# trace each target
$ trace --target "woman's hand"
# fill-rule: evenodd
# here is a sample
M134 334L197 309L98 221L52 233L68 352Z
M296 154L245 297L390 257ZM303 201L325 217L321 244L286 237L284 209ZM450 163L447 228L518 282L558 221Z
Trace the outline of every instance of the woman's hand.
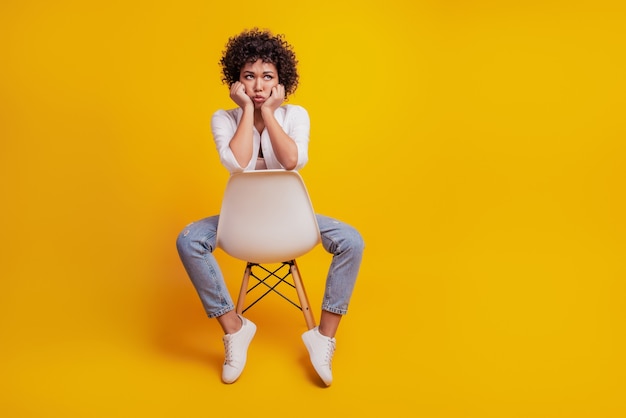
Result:
M245 87L241 82L237 81L231 86L230 93L230 97L237 105L243 109L247 106L251 105L253 106L254 104L251 98L246 94Z
M278 85L272 88L271 94L269 98L264 102L261 108L264 109L268 109L272 111L272 113L282 105L285 99L285 89L282 84L278 84Z

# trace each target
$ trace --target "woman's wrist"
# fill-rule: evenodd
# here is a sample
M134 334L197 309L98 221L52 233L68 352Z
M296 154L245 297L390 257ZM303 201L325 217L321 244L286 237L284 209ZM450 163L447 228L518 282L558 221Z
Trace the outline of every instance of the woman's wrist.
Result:
M249 102L247 102L242 105L240 105L241 109L245 112L254 112L254 102L253 104L250 100Z
M274 118L275 109L274 109L267 107L261 107L261 115L264 120L268 120L268 118Z

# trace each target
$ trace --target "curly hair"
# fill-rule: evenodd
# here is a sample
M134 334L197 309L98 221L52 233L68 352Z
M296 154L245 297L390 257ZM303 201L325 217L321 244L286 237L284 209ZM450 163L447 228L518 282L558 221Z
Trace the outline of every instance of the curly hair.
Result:
M298 62L292 47L281 34L274 35L268 30L260 30L254 27L230 38L227 43L220 62L223 74L222 82L230 86L240 79L240 70L248 63L253 63L260 59L264 62L274 64L277 70L280 84L284 85L286 97L296 91L299 79L297 68Z

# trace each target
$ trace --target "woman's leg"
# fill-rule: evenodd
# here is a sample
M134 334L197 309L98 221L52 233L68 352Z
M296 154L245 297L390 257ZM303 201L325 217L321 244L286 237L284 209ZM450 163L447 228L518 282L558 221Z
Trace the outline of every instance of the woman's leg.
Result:
M256 327L254 323L236 314L232 300L225 283L223 276L215 258L212 253L216 245L216 235L219 216L214 216L189 224L179 235L177 241L177 248L182 262L200 298L207 315L211 318L217 319L225 334L223 338L225 349L225 359L222 371L222 380L226 383L233 383L241 374L246 363L248 347L256 331Z
M234 304L225 283L222 273L212 252L215 248L217 227L219 216L212 216L187 225L179 235L176 243L180 258L199 296L203 306L209 318L217 318L234 310Z
M322 306L322 312L319 326L306 332L302 336L303 341L309 353L312 365L322 380L327 386L332 384L333 379L332 370L332 361L336 343L335 336L342 316L346 314L361 263L364 246L363 240L359 232L351 226L334 219L321 215L317 215L323 246L333 257L328 273Z
M326 281L319 330L324 335L331 338L335 336L341 317L347 313L349 303L355 284L361 263L364 246L363 240L359 232L351 226L335 219L321 215L316 215L322 239L322 244L326 251L332 254L333 258L329 269Z

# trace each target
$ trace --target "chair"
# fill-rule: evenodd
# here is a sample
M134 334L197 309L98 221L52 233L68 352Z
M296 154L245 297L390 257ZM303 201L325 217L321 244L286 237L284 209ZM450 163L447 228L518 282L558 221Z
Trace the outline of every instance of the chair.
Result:
M231 174L225 189L217 231L217 246L233 257L247 262L235 311L241 314L272 292L279 295L303 312L307 328L311 329L316 326L315 319L311 310L296 259L310 251L321 241L318 225L306 187L300 174L296 171L278 170L261 170ZM245 307L246 296L259 286L264 290L258 298ZM298 300L296 301L278 290L278 285L286 285L295 291ZM253 286L248 285L251 276L257 280ZM268 268L268 264L275 265Z

